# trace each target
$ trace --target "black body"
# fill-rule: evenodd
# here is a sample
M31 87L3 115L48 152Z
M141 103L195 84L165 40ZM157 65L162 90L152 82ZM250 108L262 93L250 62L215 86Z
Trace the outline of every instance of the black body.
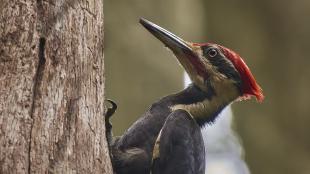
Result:
M132 173L139 174L149 174L151 169L156 170L152 173L169 173L169 171L180 171L180 174L197 174L204 173L205 160L204 147L199 125L197 123L188 112L181 110L171 111L170 107L179 104L188 104L200 102L204 100L212 98L212 94L207 94L194 85L190 85L188 88L178 93L163 98L152 105L145 114L130 127L124 134L116 140L112 146L113 160L114 171L118 174L128 174ZM162 135L160 141L160 159L154 159L154 166L152 167L153 150L155 142L161 130L162 130ZM166 160L179 165L166 165L168 164ZM158 171L158 168L164 168L166 171ZM209 121L213 120L216 115L214 115ZM180 170L183 168L188 168L188 170Z

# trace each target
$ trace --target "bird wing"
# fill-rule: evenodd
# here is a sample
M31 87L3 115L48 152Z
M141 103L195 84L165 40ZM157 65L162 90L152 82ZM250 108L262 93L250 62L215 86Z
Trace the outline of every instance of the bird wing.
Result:
M187 111L181 110L176 110L168 116L166 121L157 138L153 151L153 156L151 174L169 174L173 173L184 174L204 174L205 168L205 154L204 145L201 133L200 128L196 122Z
M124 150L114 149L112 159L114 172L118 174L143 174L148 173L149 170L150 158L146 151L140 148L131 148Z

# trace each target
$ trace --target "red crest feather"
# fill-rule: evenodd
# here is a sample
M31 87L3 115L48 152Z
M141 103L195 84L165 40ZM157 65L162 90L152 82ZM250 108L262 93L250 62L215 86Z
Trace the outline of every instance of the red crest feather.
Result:
M261 102L263 101L264 97L263 93L261 88L256 81L250 70L243 60L238 54L231 50L227 48L220 45L216 45L221 49L222 49L223 53L233 64L239 73L241 77L242 83L242 90L243 96L242 94L241 99L248 99L252 96L255 96L258 101Z

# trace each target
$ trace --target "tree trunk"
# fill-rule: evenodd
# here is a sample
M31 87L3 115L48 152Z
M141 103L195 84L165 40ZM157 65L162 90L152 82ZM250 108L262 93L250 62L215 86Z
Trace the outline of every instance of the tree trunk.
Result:
M25 1L13 0L1 0L0 7L0 133L0 173L103 173L112 174L112 169L105 137L104 116L105 109L104 104L104 73L103 50L103 0L60 0L56 1L30 0Z

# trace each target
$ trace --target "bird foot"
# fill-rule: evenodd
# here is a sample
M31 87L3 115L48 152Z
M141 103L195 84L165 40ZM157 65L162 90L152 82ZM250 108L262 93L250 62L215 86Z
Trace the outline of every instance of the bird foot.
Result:
M110 121L110 119L117 109L117 105L113 100L107 99L106 101L110 103L111 106L109 107L107 107L107 111L105 115L105 120L106 134L106 138L109 146L110 148L113 142L112 141L113 134L112 131L112 125Z

